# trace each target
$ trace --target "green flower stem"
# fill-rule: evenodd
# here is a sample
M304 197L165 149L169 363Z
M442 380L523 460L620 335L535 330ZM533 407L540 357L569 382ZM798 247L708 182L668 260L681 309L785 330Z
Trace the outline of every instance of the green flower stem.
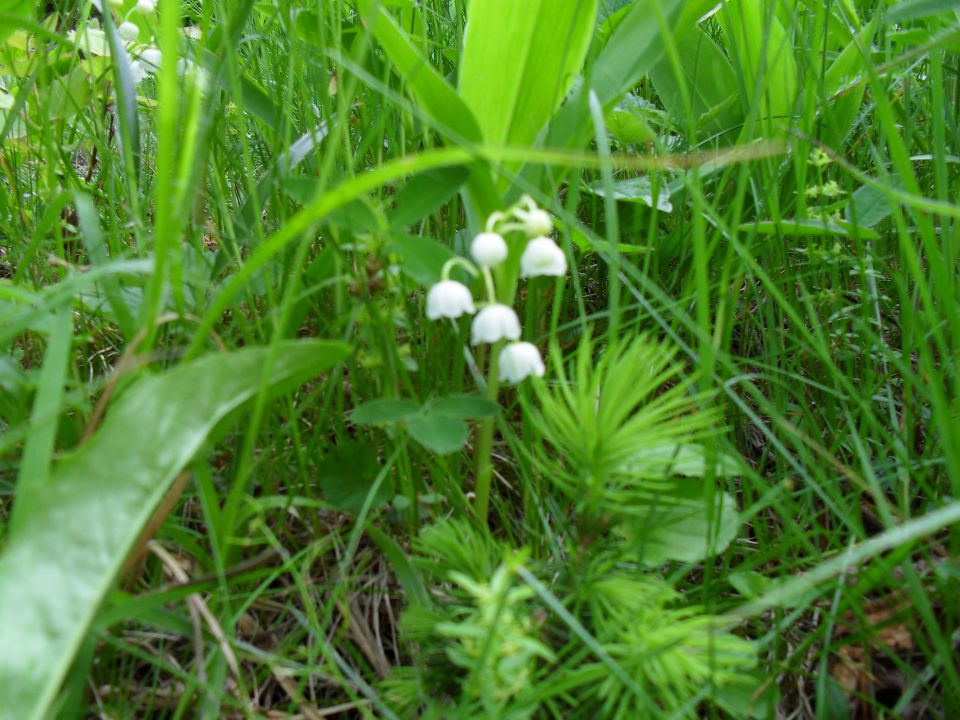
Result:
M475 513L480 526L487 527L493 467L491 458L495 423L495 418L488 418L480 423L475 453ZM492 271L484 269L485 282L492 302L499 302L512 307L516 296L520 265L520 255L515 244L508 239L510 250L507 260ZM487 372L486 398L498 406L499 378L498 358L503 342L491 346ZM499 298L495 294L494 288L499 291Z
M476 472L475 487L475 512L477 520L482 527L486 527L488 523L489 505L493 467L492 462L492 448L495 425L495 417L491 417L482 421L479 430L475 453ZM492 347L488 367L488 376L486 398L496 404L499 389L498 370L498 363L499 351L503 344L501 341Z
M496 303L497 299L493 277L489 268L484 267L482 270L482 274L487 295L490 303Z
M455 256L445 262L441 270L441 280L445 281L449 279L450 273L455 266L459 266L468 272L471 276L475 277L479 274L475 265L465 258Z

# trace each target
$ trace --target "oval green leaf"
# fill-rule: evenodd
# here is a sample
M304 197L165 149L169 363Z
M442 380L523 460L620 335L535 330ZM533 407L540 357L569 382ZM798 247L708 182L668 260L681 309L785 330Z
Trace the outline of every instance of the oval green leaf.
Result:
M495 146L523 146L532 143L571 87L581 68L592 36L596 16L597 0L527 0L519 3L514 0L473 0L469 7L459 79L459 91L478 121L485 140Z
M451 454L463 448L468 438L469 432L466 423L458 419L431 414L426 414L410 418L407 424L407 429L410 436L428 450L442 455Z
M454 394L434 401L430 407L430 414L435 415L466 420L475 420L488 418L494 416L500 408L497 404L479 395L459 394Z
M418 222L441 207L457 193L469 176L469 172L465 167L452 166L427 171L415 176L398 191L396 198L396 208L391 216L391 224L398 227L405 227Z
M351 421L360 425L370 425L383 424L403 420L419 412L419 406L411 400L399 399L379 399L364 403L353 410L350 414Z
M740 523L734 498L726 493L721 493L722 503L714 518L712 527L708 521L706 502L702 487L695 483L683 483L659 498L656 504L651 503L649 511L636 527L636 538L641 562L649 566L658 566L668 561L695 562L702 560L712 553L721 553L736 537Z
M91 440L53 467L48 481L17 497L9 543L0 561L0 718L31 720L48 717L53 700L97 610L145 526L175 478L191 460L223 418L257 394L265 382L271 387L305 380L347 357L348 347L339 343L313 341L282 343L267 378L263 373L271 350L262 347L214 355L138 381L111 407L104 424Z
M333 448L322 460L319 467L319 483L323 491L325 499L335 508L344 512L357 513L362 509L369 493L373 490L381 470L377 457L377 448L365 443L353 442L344 442ZM381 483L369 509L376 509L389 500L393 493L392 483L388 477L386 482Z
M855 225L839 220L823 220L811 219L802 221L798 220L785 219L781 221L765 220L738 225L738 230L745 231L753 230L756 234L763 235L802 237L832 236L849 237L857 236L866 240L879 240L879 233L862 225Z

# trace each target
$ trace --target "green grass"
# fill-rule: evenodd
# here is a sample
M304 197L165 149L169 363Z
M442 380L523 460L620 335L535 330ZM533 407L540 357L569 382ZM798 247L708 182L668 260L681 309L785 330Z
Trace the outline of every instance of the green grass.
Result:
M960 5L909 0L741 0L694 25L711 3L677 0L587 3L545 0L538 20L509 2L160 2L158 12L136 14L127 0L113 20L133 19L164 55L160 71L134 86L125 66L72 38L99 14L87 3L0 6L0 564L0 717L320 717L337 707L347 717L746 717L844 717L945 717L960 699L960 282L960 55ZM497 350L469 344L469 321L428 321L425 300L447 257L464 256L491 212L511 208L525 192L550 212L570 269L565 276L518 279L522 232L507 233L512 255L490 278L546 361L545 377L507 386L490 369ZM113 518L131 539L180 471L190 479L151 529L158 546L91 595L47 547L65 541L94 558L107 547L91 518ZM66 651L48 625L5 627L23 596L96 611ZM288 343L313 337L347 344L347 359L295 363ZM213 403L235 351L257 347L262 359ZM122 513L115 506L141 470L150 504ZM57 488L83 460L102 470L85 491ZM151 397L143 386L179 367L192 384ZM30 668L24 659L34 631L62 648ZM109 421L129 396L146 398L127 429ZM23 709L32 677L56 700ZM56 505L72 491L101 514ZM223 423L191 417L207 398ZM379 400L407 400L400 415L386 416ZM109 567L121 565L130 542L115 543ZM452 270L480 299L484 284ZM189 57L197 72L181 74L173 57ZM650 200L666 187L672 210Z

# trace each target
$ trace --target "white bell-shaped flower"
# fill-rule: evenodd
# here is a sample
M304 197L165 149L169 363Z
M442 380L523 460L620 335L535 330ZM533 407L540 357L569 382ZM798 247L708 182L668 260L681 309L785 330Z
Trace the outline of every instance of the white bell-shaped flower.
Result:
M551 239L547 237L536 237L528 243L521 258L521 277L552 276L563 276L567 270L566 256L560 247Z
M125 42L132 42L136 40L139 34L139 27L131 22L127 21L120 24L117 29L119 37Z
M470 253L476 263L482 267L493 268L505 260L508 254L508 247L503 237L495 232L482 232L475 237L470 246Z
M210 75L207 69L187 58L180 58L177 62L177 74L187 83L194 86L201 95L206 93L210 83Z
M140 61L135 60L130 63L130 70L134 84L139 84L149 76L149 74Z
M511 307L501 304L492 304L481 309L472 322L472 344L488 343L493 344L503 339L518 340L521 334L521 327L516 313Z
M499 381L515 384L520 382L529 376L543 377L545 373L545 366L535 345L528 342L513 342L504 346L499 355Z
M428 292L426 311L427 317L431 320L442 318L457 318L465 313L472 314L476 312L471 294L468 288L461 283L451 280L444 280L434 285Z
M539 208L533 208L527 211L521 211L517 213L523 225L524 232L531 238L549 235L553 230L553 224L551 216L545 211Z
M159 69L162 59L162 54L160 50L154 47L148 47L141 52L140 59L145 68L148 72L154 72Z
M157 0L137 0L134 10L142 14L148 14L154 12L157 4Z

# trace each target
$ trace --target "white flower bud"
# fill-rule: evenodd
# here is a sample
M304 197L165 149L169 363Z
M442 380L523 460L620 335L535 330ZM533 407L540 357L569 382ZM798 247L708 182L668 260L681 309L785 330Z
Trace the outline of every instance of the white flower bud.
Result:
M118 28L118 34L121 39L126 42L132 42L136 40L139 34L139 29L137 25L128 21L122 23Z
M528 243L521 258L521 277L552 276L561 276L565 274L567 269L566 256L560 247L551 239L547 237L536 237Z
M138 0L134 8L135 11L142 14L148 14L154 12L157 4L157 0Z
M528 342L512 342L503 347L499 355L499 380L515 384L531 375L542 378L545 373L545 367L538 350L534 345Z
M524 227L524 231L529 237L534 238L549 235L553 230L553 223L550 215L545 211L539 208L534 208L519 215Z
M428 291L426 312L428 319L433 320L445 317L456 319L465 313L473 314L475 310L472 297L468 288L457 281L445 280L435 285Z
M519 339L521 332L519 320L514 310L504 304L493 304L482 308L473 320L472 327L472 344L488 343L492 344L504 339L515 340Z
M162 54L159 49L152 47L148 47L141 52L140 59L148 72L154 72L159 69L162 58Z
M475 237L471 244L470 253L476 263L481 266L491 268L496 266L505 260L508 254L508 249L505 240L498 234L494 232L482 232Z

